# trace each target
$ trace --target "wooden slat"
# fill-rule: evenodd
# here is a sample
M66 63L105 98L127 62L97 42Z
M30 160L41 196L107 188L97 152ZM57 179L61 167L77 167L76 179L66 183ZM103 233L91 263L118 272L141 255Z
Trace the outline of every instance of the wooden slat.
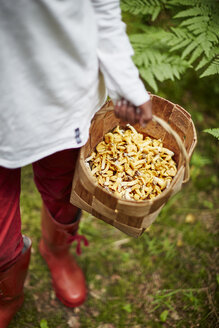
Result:
M70 203L79 208L89 213L92 213L92 206L90 206L84 201L73 191L71 193L70 199Z
M118 212L118 214L116 218L116 222L117 221L123 224L127 225L131 227L137 228L141 228L142 224L142 222L144 218L142 215L142 217L138 217L131 215L124 214L120 212Z
M187 133L185 141L185 146L187 151L188 151L190 159L191 157L191 156L197 143L197 136L194 125L192 121L190 121L190 125L188 130Z
M173 123L177 126L180 131L182 131L182 132L185 136L187 132L190 125L190 117L188 120L187 114L186 116L185 112L179 111L177 106L175 106L169 120L170 124Z
M104 216L109 217L110 217L110 219L114 220L117 216L117 212L114 211L116 210L113 210L105 205L105 203L101 202L95 197L94 197L92 201L92 206L94 210Z
M103 116L105 115L100 115L102 116L98 116L96 120L93 120L93 121L90 132L91 144L91 148L94 149L99 142L103 140Z
M80 177L80 181L83 186L89 193L94 194L96 186L96 184L92 176L89 172L87 168L84 163L83 161L78 167L78 177Z
M128 235L136 238L140 236L141 236L145 229L143 228L134 228L123 224L117 221L113 221L113 225L121 231Z
M152 100L152 104L153 114L158 116L162 118L163 118L163 111L160 110L161 107L164 108L168 102L167 100L163 100L161 97L157 96L153 96Z
M136 124L134 126L138 132L149 136L153 138L159 139L159 138L163 139L165 135L166 132L157 122L151 121L145 126L147 127L144 128Z
M118 125L120 120L119 119L115 117L114 112L110 112L106 114L104 118L103 127L103 131L104 135L108 132L110 131Z
M85 189L81 183L82 182L78 179L74 187L74 191L78 196L80 198L89 205L92 205L93 197L93 195Z
M94 195L98 200L113 210L115 210L117 205L117 198L113 196L114 195L110 193L103 189L99 186L96 186L95 190Z
M92 209L92 215L101 220L113 226L114 226L114 220L100 213L93 208Z
M159 195L160 196L155 198L153 203L150 209L149 214L153 213L154 212L163 205L167 202L170 197L172 193L172 188L169 187L166 191L164 195L164 193Z
M172 113L174 106L174 104L168 101L165 103L161 116L160 114L158 115L162 118L167 122L169 121L170 116Z
M131 216L141 217L147 215L150 211L151 205L152 207L153 202L149 200L145 202L136 202L119 199L117 202L116 208L118 211L119 212L123 214L127 214Z
M172 192L171 197L177 193L177 192L181 190L183 182L185 170L182 166L182 171L181 169L177 177L177 183L173 185L173 187L171 191Z
M146 229L147 228L153 223L158 215L165 204L164 204L154 212L148 215L144 218L142 223L142 227Z
M164 147L166 147L170 149L170 150L174 152L174 158L177 163L179 162L179 148L173 136L167 133L165 133L165 136L163 140Z
M177 104L175 106L177 107L178 111L182 112L186 117L186 120L191 120L191 116L189 112L187 112L184 108Z

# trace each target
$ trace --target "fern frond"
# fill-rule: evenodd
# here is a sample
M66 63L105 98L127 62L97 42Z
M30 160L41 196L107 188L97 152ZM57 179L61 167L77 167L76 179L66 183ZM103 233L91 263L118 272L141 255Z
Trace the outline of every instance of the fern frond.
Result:
M200 58L201 54L202 56L203 50L201 47L197 47L193 52L188 62L191 64L199 58Z
M196 70L198 70L202 68L208 64L209 62L209 58L205 56L203 57L202 57L201 61L199 63L196 68Z
M206 130L202 131L210 134L219 140L219 128L214 128L212 129L204 129Z
M207 24L205 23L208 23L210 19L208 16L194 16L194 17L186 19L187 20L183 20L183 22L179 25L184 26L188 26L186 27L190 30L194 30L201 24L202 27L206 27Z
M170 24L166 24L164 29L157 26L152 27L144 24L139 24L137 30L142 32L138 34L130 35L131 42L135 51L133 59L139 69L141 75L147 83L151 86L153 90L157 91L157 81L161 82L167 79L173 80L180 77L189 67L193 67L199 74L201 78L210 75L219 74L219 6L217 0L131 0L121 0L122 10L137 15L150 15L154 21L163 9L170 9L169 13L174 13L173 19ZM163 24L163 16L161 21Z
M186 47L182 53L182 58L184 58L189 54L195 49L197 49L197 44L196 40L192 40L194 41L192 42Z
M140 15L138 14L145 15L149 15L151 16L151 20L154 21L158 16L161 11L164 7L164 6L167 1L168 0L131 0L133 1L127 0L121 0L121 7L124 12L128 12L134 15Z
M188 56L188 62L191 64L198 59L202 60L203 57L210 58L213 49L219 45L219 6L216 6L215 1L197 0L195 3L195 5L186 1L177 0L175 1L169 1L173 4L177 5L180 3L187 6L194 6L194 8L190 8L179 12L173 17L178 18L191 17L183 20L179 27L171 29L173 33L173 37L168 43L171 47L171 51L175 52L181 50L179 49L184 49L182 53L182 57L184 60ZM216 72L218 71L212 68L216 66L212 64L211 68L207 71L210 75L212 71Z
M196 71L200 70L201 69L205 66L207 66L213 62L218 61L219 55L219 49L217 46L213 48L209 56L207 57L208 56L203 56L199 63L198 64L195 69L196 69Z
M147 47L141 52L136 51L133 59L136 65L139 69L140 74L145 81L150 85L156 93L158 89L157 85L157 81L163 82L165 80L169 79L174 80L177 78L179 79L181 74L185 72L188 67L190 66L189 63L178 56L173 54L169 54L167 49L165 52L163 47L160 49L155 43L153 46ZM135 44L133 44L133 45L135 49Z
M151 86L152 89L156 92L158 91L158 87L153 74L152 73L150 68L146 68L142 67L139 70L140 76L147 82L149 86Z
M169 0L168 2L168 6L192 6L193 8L194 4L196 6L200 6L205 5L215 7L217 6L217 0L197 0L193 1L189 0Z
M166 41L166 40L171 38L171 36L170 32L168 32L161 28L155 27L151 27L147 26L144 30L144 33L138 33L130 35L130 39L131 43L135 44L139 44L139 46L143 45L145 46L149 46L156 43L159 47L167 42Z
M203 78L201 77L205 77L210 75L219 74L219 58L215 58L210 64L207 68L201 75L200 77Z
M196 8L192 8L181 11L174 16L173 18L182 18L192 16L203 15L205 14L204 9L199 7L194 7Z
M166 38L166 41L171 48L170 47L170 51L174 51L178 50L187 46L193 41L194 41L194 37L190 34L188 32L185 28L181 28L177 27L177 28L172 27L171 30L172 34L171 32Z

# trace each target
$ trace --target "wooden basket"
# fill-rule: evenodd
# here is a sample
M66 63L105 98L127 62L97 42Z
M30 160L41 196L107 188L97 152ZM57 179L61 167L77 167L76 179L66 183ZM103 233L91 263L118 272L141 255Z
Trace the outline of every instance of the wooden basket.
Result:
M77 163L73 181L70 202L74 205L90 213L94 216L110 224L129 235L138 237L143 233L145 229L151 225L169 198L180 190L182 186L189 178L189 160L195 147L197 140L195 128L189 113L180 106L158 96L151 95L153 115L154 119L143 128L138 124L134 125L135 129L139 132L154 138L162 140L164 145L175 153L174 160L176 161L178 170L168 189L164 190L161 194L151 200L138 201L121 199L103 189L95 181L85 164L85 160L90 154L98 143L103 140L104 135L118 125L125 126L126 124L115 117L113 103L108 102L97 112L92 121L90 129L90 137L86 144L81 148L79 157Z

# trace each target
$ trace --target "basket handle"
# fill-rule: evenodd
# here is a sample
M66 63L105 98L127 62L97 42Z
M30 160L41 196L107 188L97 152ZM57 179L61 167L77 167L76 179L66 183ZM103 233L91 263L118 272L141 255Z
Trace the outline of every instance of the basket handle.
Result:
M172 129L172 127L165 121L159 117L158 117L155 115L153 115L152 120L156 122L161 125L164 129L174 137L181 152L183 156L183 160L185 163L185 171L183 183L189 182L188 181L190 176L189 161L189 157L184 145L181 139L176 131ZM106 106L102 107L100 111L95 114L98 115L102 115L106 113L107 112L112 111L114 110L114 106L110 105L108 106ZM110 102L107 103L110 104Z
M165 121L159 117L158 117L155 115L153 115L152 120L153 121L158 123L169 133L174 137L181 152L183 156L183 160L185 163L185 171L183 183L189 182L188 181L190 176L189 161L189 157L185 147L181 139L176 131L172 129L172 127Z

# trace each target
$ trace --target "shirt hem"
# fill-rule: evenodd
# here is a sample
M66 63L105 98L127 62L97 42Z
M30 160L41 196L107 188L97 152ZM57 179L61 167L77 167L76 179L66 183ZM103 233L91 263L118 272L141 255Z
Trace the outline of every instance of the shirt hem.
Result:
M69 142L63 143L58 146L52 147L47 150L36 155L32 156L20 161L13 162L6 160L0 160L0 166L10 169L14 169L26 166L27 165L31 164L41 159L60 151L68 149L80 148L86 144L87 140L83 140L80 144L80 145L74 142Z

